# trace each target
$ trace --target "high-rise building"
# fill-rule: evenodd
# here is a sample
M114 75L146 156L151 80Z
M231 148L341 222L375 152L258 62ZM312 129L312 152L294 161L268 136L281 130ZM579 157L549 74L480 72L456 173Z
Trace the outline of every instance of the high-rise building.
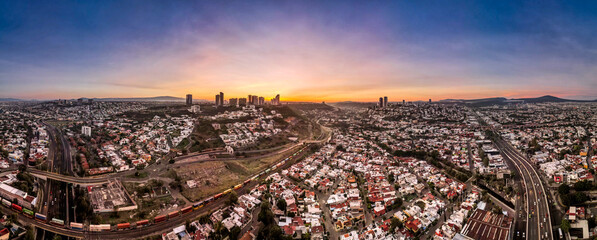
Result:
M220 97L220 105L219 103L220 106L224 105L224 101L225 97L224 99L224 93L222 92L219 93Z
M234 106L236 106L238 103L238 99L236 98L230 98L229 101L229 105Z
M259 105L264 105L265 103L265 98L263 97L259 97L258 102L259 100Z
M87 126L83 126L82 129L82 135L84 135L90 137L91 137L91 127Z
M253 94L251 101L252 104L254 105L258 105L259 103L258 96L254 95Z
M192 103L192 94L187 94L186 97L186 104L188 105L192 105L193 101Z
M405 100L403 98L403 104L405 104Z
M253 96L252 95L248 95L247 102L247 104L253 104L252 99L253 101Z
M238 105L245 106L247 105L247 98L239 98L238 101Z
M431 101L433 100L429 99L429 103L433 102Z
M220 96L221 95L217 94L215 96L215 105L218 106L220 105Z
M272 106L273 105L280 105L280 95L278 94L277 93L276 97L271 99Z
M384 96L384 100L383 103L384 107L387 107L388 101L388 97L386 96Z
M380 108L383 107L383 99L381 96L379 99L379 103L378 104Z

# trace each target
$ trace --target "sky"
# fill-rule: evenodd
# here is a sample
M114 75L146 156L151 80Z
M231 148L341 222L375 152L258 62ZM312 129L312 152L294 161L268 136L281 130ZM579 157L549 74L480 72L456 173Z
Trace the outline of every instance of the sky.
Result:
M388 96L390 101L460 98L467 99L490 97L536 97L548 94L573 99L597 99L597 1L264 1L0 1L0 98L47 99L90 97L121 97L184 96L189 93L196 99L213 100L215 94L221 91L228 97L242 97L252 94L270 98L279 93L284 101L375 101L381 96Z

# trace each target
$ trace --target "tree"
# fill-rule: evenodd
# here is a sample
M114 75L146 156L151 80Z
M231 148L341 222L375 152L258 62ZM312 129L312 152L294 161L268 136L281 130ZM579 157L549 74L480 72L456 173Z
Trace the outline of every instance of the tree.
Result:
M565 184L563 184L558 187L558 193L561 195L565 195L569 193L570 192L570 188L569 185Z
M27 168L28 167L24 164L20 164L18 167L19 172L25 172Z
M574 189L577 191L587 191L592 189L593 187L592 183L586 180L582 180L584 181L579 181L574 184Z
M394 174L389 174L388 177L388 181L391 183L393 183L395 180Z
M221 222L216 222L213 227L214 231L211 233L210 234L209 239L218 239L216 240L224 239L225 235L225 230L227 230L223 225Z
M265 225L269 225L273 223L274 221L274 215L270 208L269 202L265 201L261 204L260 214L259 212L258 217L258 221L262 222Z
M397 227L400 228L402 224L398 218L392 217L391 222L390 229L390 233L394 233L394 232Z
M230 230L229 239L232 240L237 240L239 236L241 231L240 227L236 226L234 227Z
M567 219L563 219L561 224L561 228L564 233L568 233L571 226L569 221Z
M231 206L237 203L238 203L238 196L236 192L234 191L233 191L229 194L229 198L226 202L226 205Z
M276 206L279 207L277 208L283 211L284 212L286 212L287 204L285 200L286 199L281 198L278 202L277 200Z

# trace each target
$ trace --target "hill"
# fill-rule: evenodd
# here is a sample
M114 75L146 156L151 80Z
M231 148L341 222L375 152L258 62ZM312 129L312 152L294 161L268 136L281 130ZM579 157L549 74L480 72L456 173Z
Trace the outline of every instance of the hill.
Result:
M442 103L462 103L469 104L475 106L486 106L506 104L513 103L539 103L562 102L597 102L597 100L578 100L566 99L553 96L549 95L539 97L531 98L518 98L508 99L503 97L499 97L478 99L467 99L469 100L461 99L447 99L439 101Z
M535 98L525 98L513 99L516 100L521 100L527 103L537 103L556 102L593 102L597 101L597 100L579 100L565 99L549 95L544 95L546 96L543 96Z
M0 102L8 102L23 101L27 101L25 100L18 99L12 98L0 98Z

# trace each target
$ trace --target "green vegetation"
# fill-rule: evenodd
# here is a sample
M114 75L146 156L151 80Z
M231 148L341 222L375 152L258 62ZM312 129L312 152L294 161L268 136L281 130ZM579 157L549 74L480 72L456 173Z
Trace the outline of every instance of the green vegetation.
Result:
M579 191L586 191L593 190L597 189L597 185L594 185L593 183L586 180L582 180L584 181L579 181L574 184L574 190Z
M564 183L565 184L560 185L558 188L558 193L561 195L566 195L570 193L570 189L569 185L568 185Z
M226 202L227 207L228 206L232 206L237 203L238 203L238 194L234 190L229 194L229 198Z
M259 230L257 235L257 239L271 240L286 239L292 239L292 237L284 235L282 230L275 222L275 217L268 202L264 201L261 205L260 211L258 215L258 221L264 225Z
M75 203L77 219L89 219L89 217L93 216L93 209L90 201L89 196L85 191L86 188L78 186L77 185L74 189L75 196L74 203Z
M389 232L392 233L394 233L395 229L398 228L402 228L402 223L398 218L392 217L391 222L390 228Z
M564 233L568 233L570 229L571 226L569 221L567 219L563 219L561 224L561 228Z
M570 193L565 195L561 195L560 197L564 205L569 206L580 204L584 203L585 201L589 200L589 198L585 193L581 192L577 192L573 193Z
M145 171L135 171L135 173L127 176L127 177L132 178L146 178L148 175L149 174Z
M26 192L30 195L36 195L33 191L34 187L34 177L30 174L27 172L25 172L26 166L21 164L18 168L19 168L19 173L17 173L17 181L11 184L14 187L22 191Z
M282 198L278 200L276 204L277 208L281 210L282 211L286 212L287 207L287 203L286 203L285 199Z
M201 120L196 124L192 134L190 136L193 141L193 145L190 148L190 152L199 152L208 149L213 148L224 147L225 145L219 137L218 133L212 126L210 121Z

